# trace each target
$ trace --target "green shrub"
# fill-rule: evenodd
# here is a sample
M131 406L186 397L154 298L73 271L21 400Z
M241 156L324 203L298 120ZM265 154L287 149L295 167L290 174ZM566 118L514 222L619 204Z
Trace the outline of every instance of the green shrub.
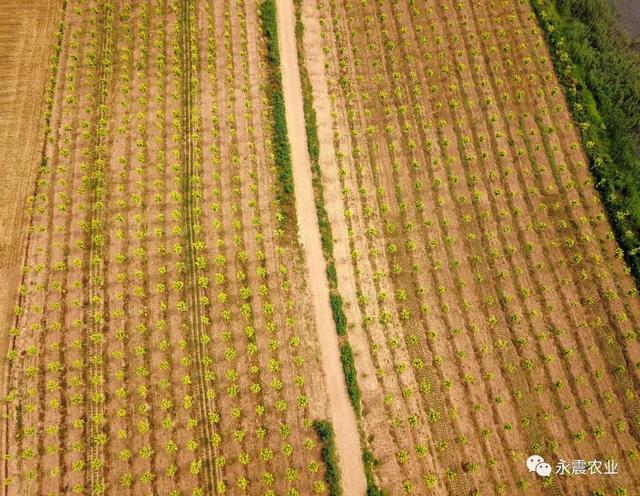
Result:
M344 342L340 348L340 355L347 386L347 389L352 405L358 416L361 414L361 392L358 384L355 364L351 348L348 342Z
M376 486L374 478L374 469L378 464L378 460L374 456L371 451L365 450L362 455L363 460L367 485L367 489L366 496L384 496L384 493Z
M340 295L336 293L330 294L330 299L333 317L336 325L337 334L341 336L346 335L347 325L346 317L344 313L343 308L342 299Z
M335 265L334 263L328 263L326 271L328 280L331 287L336 287L337 285L337 274L336 270Z
M290 146L287 129L286 114L280 67L276 9L274 0L264 0L260 8L260 16L263 30L267 40L267 55L269 75L267 95L272 112L273 124L273 141L275 160L278 173L278 193L277 198L283 209L283 213L285 217L284 224L292 227L295 226L294 188Z
M262 26L267 38L267 53L270 64L271 64L277 67L279 72L280 63L278 39L277 20L277 14L274 0L264 0L260 8L260 17L262 22Z
M325 420L315 420L313 426L322 444L321 455L326 468L325 476L325 480L328 486L330 496L340 496L343 494L340 482L340 474L337 460L335 444L335 437L333 428L330 422Z

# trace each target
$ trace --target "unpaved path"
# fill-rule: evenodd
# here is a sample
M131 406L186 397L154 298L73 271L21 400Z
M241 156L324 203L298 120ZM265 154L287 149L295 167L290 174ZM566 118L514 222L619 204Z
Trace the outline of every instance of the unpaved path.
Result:
M296 205L300 238L305 251L308 284L316 317L316 326L320 343L321 357L330 403L329 408L335 433L336 447L339 455L344 493L349 496L363 495L367 491L356 419L348 395L339 356L339 344L330 306L328 282L326 276L326 265L321 248L321 240L313 193L311 165L307 147L303 108L303 101L296 50L294 6L292 0L277 0L278 34L288 133L291 145Z

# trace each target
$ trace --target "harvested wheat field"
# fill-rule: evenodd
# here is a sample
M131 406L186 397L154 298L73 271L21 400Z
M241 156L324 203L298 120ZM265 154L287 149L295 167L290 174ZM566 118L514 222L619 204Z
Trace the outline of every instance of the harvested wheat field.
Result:
M589 133L606 133L607 125L590 125L599 108L578 68L572 73L553 29L554 0L65 0L45 2L36 22L27 4L9 5L22 25L0 17L0 62L10 69L2 96L2 176L8 195L2 203L3 340L1 487L4 495L332 496L431 495L640 495L640 303L637 289L635 212L621 209L614 181L602 180L608 157Z

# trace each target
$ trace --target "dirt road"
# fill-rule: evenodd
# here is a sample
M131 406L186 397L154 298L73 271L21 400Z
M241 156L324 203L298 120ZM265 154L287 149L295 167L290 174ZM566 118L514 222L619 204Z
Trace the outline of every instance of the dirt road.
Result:
M321 248L321 240L314 200L311 165L307 147L303 109L303 101L296 50L294 5L291 0L277 0L278 20L278 33L288 132L291 144L296 202L300 238L305 251L308 283L315 312L323 365L330 402L330 413L336 436L336 446L340 460L343 488L346 495L364 495L366 484L355 415L349 400L339 356L338 340L329 302L329 293L325 262Z

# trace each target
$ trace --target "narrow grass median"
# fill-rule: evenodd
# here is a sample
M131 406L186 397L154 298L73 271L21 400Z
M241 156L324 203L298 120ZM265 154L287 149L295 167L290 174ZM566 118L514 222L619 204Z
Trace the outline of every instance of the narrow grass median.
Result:
M264 0L260 8L260 17L267 42L269 79L267 93L272 112L273 126L273 142L275 161L278 172L278 192L277 197L282 209L283 218L281 224L286 230L296 226L295 210L294 187L291 158L291 151L287 128L286 113L280 65L280 53L278 39L277 14L274 0Z

